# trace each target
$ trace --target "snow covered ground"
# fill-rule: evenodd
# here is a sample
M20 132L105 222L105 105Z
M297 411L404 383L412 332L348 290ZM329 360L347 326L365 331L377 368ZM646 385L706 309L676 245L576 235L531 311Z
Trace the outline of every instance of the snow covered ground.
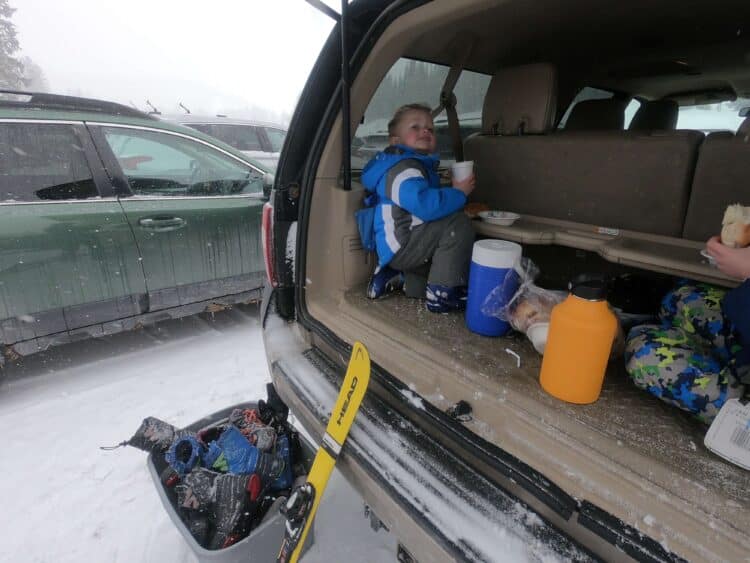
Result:
M98 446L115 444L131 436L144 417L152 415L181 427L224 407L265 396L265 385L269 379L256 307L250 306L165 323L124 334L85 341L52 349L7 366L0 374L0 426L3 430L3 452L0 456L0 497L3 505L0 515L0 561L71 562L191 562L196 561L159 501L146 467L146 454L130 447L104 452ZM394 537L383 531L373 532L363 514L362 501L341 476L336 474L325 493L316 522L316 543L303 559L305 563L340 561L394 562L396 549Z

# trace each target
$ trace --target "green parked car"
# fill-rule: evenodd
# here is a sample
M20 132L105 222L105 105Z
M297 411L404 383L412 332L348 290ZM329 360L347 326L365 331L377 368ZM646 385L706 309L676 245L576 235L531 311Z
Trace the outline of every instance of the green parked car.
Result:
M228 304L259 299L265 273L260 241L260 213L273 179L267 168L226 144L195 130L161 121L129 107L107 102L64 96L0 91L0 348L0 358L29 354L56 344L126 330L149 322L197 313L215 304Z

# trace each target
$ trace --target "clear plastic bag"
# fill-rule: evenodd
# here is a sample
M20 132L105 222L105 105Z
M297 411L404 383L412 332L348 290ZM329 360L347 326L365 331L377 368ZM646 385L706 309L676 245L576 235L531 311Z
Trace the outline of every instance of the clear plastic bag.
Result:
M548 323L552 308L563 300L568 292L546 290L534 284L534 280L538 277L540 270L530 259L522 257L515 269L517 277L514 281L512 276L507 276L502 284L491 291L486 298L480 309L483 314L501 319L509 323L513 329L525 333L530 325L537 323ZM507 303L502 296L507 294L505 284L518 282L518 288Z

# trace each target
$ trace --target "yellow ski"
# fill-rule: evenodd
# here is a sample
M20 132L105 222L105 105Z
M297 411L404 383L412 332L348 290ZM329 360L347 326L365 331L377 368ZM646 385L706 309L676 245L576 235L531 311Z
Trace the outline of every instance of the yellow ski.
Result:
M277 558L277 563L295 563L298 559L306 537L339 454L357 413L368 386L370 374L370 364L369 355L363 344L355 341L345 377L325 432L308 475L306 483L294 490L282 511L287 517L284 539Z

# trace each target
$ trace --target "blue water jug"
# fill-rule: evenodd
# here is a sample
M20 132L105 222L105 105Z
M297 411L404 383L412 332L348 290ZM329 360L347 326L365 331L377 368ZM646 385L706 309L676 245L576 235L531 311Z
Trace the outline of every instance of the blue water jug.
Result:
M496 317L484 314L481 310L487 296L497 287L503 286L497 305L501 306L508 302L517 290L519 282L518 277L514 269L520 260L522 249L520 245L508 241L493 239L485 239L475 242L473 247L469 278L469 283L466 313L466 325L473 332L487 336L502 336L510 330L509 323Z

